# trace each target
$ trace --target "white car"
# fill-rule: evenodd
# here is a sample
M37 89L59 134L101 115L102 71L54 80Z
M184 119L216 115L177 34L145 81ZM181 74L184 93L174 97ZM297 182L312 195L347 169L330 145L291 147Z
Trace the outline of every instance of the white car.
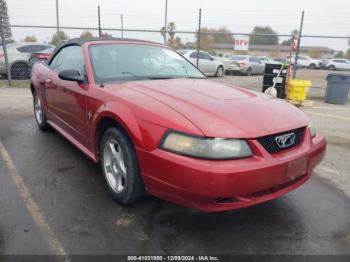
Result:
M350 70L350 61L345 59L332 59L328 62L327 67L330 70Z
M258 58L254 56L242 55L233 55L228 61L226 67L225 73L228 74L232 74L237 73L250 76L251 75L259 75L264 74L265 68L265 63L261 62Z
M36 43L24 42L22 43L12 43L6 45L7 49L8 58L9 66L12 78L17 79L27 79L30 74L30 70L29 59L32 53L42 52L43 51L51 48L55 46L43 43ZM6 74L5 58L3 53L3 49L1 45L0 50L0 74Z
M220 59L216 59L208 53L203 51L199 51L199 69L204 73L209 76L213 76L220 77L224 76L225 69L224 64L224 62L219 60ZM187 59L193 64L196 66L197 64L197 56L198 54L196 50L177 50L178 54L179 53Z
M323 62L320 60L311 58L311 57L303 55L299 55L301 56L298 56L297 67L307 68L314 69L320 69L322 66ZM291 59L292 64L296 63L295 62L295 58L294 55Z

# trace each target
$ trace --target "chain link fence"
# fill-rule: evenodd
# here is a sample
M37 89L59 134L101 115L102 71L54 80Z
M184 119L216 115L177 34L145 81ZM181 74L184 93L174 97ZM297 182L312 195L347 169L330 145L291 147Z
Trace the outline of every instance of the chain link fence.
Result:
M257 63L262 67L265 63L276 62L289 62L289 56L295 53L291 51L293 34L256 34L213 30L200 26L200 19L193 26L199 30L191 31L172 29L169 22L167 29L134 29L101 27L99 22L96 27L64 26L49 26L14 24L10 25L13 32L19 32L23 35L45 35L44 41L24 44L20 42L7 44L1 47L4 52L0 52L0 74L3 80L23 80L28 81L33 63L40 60L44 61L48 60L54 48L50 43L55 38L51 37L56 34L56 42L69 38L79 37L83 34L104 37L110 36L140 39L162 43L166 43L175 49L199 51L204 51L211 55L213 60L221 62L224 67L223 77L211 79L213 80L238 85L254 90L261 91L263 83L263 70L256 70L254 63L250 66L248 61L244 71L231 72L227 70L230 66L230 60L232 56L252 56L258 59ZM347 36L302 35L299 53L298 69L296 77L311 80L313 84L310 90L310 97L323 97L326 86L326 76L330 73L329 61L337 54L337 50L331 46L347 45L349 40ZM237 50L234 45L234 41L245 37L250 41L247 50ZM194 65L198 65L201 70L205 72L200 62L201 56L197 53L196 59L191 61ZM321 39L327 39L329 46L322 46L314 45ZM64 39L59 39L63 31L62 35ZM10 85L5 82L1 85ZM310 58L309 62L303 61Z

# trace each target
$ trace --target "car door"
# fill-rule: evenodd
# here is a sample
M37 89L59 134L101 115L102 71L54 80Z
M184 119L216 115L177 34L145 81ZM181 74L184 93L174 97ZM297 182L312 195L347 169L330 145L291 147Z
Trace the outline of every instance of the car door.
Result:
M87 125L86 102L86 91L88 86L87 83L80 83L72 81L63 80L59 78L59 72L66 70L78 70L81 75L85 75L84 59L81 47L73 45L65 47L57 54L55 56L49 65L50 69L50 72L45 80L45 94L48 111L52 116L56 124L58 125L79 141L83 143L87 137Z
M252 69L252 74L261 74L263 70L262 71L262 67L261 65L256 57L249 57L249 60L250 66Z
M349 61L345 61L345 68L346 70L350 70L350 62Z
M190 53L189 58L190 62L194 65L197 66L197 56L199 57L198 62L198 67L204 74L205 72L205 67L203 59L200 58L200 51L199 53L196 51L194 51Z
M214 58L207 53L205 52L200 52L200 58L203 62L203 66L205 71L205 73L210 74L215 74L217 69L216 62Z

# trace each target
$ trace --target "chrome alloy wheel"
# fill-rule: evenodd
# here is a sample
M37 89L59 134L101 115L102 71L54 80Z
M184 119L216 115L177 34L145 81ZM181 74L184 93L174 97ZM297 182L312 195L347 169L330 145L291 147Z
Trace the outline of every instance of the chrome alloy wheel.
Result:
M43 119L43 115L41 103L40 99L37 94L36 96L35 94L34 101L34 105L35 117L39 125L42 123Z
M222 77L224 75L223 68L220 66L217 71L217 77Z
M107 181L110 188L117 193L122 192L126 186L127 172L124 160L124 156L123 151L118 142L115 139L111 138L104 144L103 159L103 165Z

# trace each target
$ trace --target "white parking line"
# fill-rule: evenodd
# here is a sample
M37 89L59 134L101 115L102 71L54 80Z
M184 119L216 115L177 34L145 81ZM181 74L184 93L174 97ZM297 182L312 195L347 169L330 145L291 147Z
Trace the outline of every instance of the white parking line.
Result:
M32 98L32 96L28 95L11 95L3 94L1 95L0 96L1 97L17 97L28 98Z
M346 111L350 111L350 108L346 107L312 107L312 109L316 109L329 110L339 110Z
M309 114L319 116L332 118L341 120L350 121L350 118L346 117L339 116L327 114L320 113L308 111L306 109L304 112Z
M41 231L43 236L47 242L50 248L54 255L62 256L63 261L70 261L68 256L57 238L53 232L48 224L43 217L40 211L38 206L32 197L28 189L24 183L22 178L19 174L13 162L1 141L0 142L0 156L4 162L8 170L11 177L19 192L21 197L32 217L34 221Z

